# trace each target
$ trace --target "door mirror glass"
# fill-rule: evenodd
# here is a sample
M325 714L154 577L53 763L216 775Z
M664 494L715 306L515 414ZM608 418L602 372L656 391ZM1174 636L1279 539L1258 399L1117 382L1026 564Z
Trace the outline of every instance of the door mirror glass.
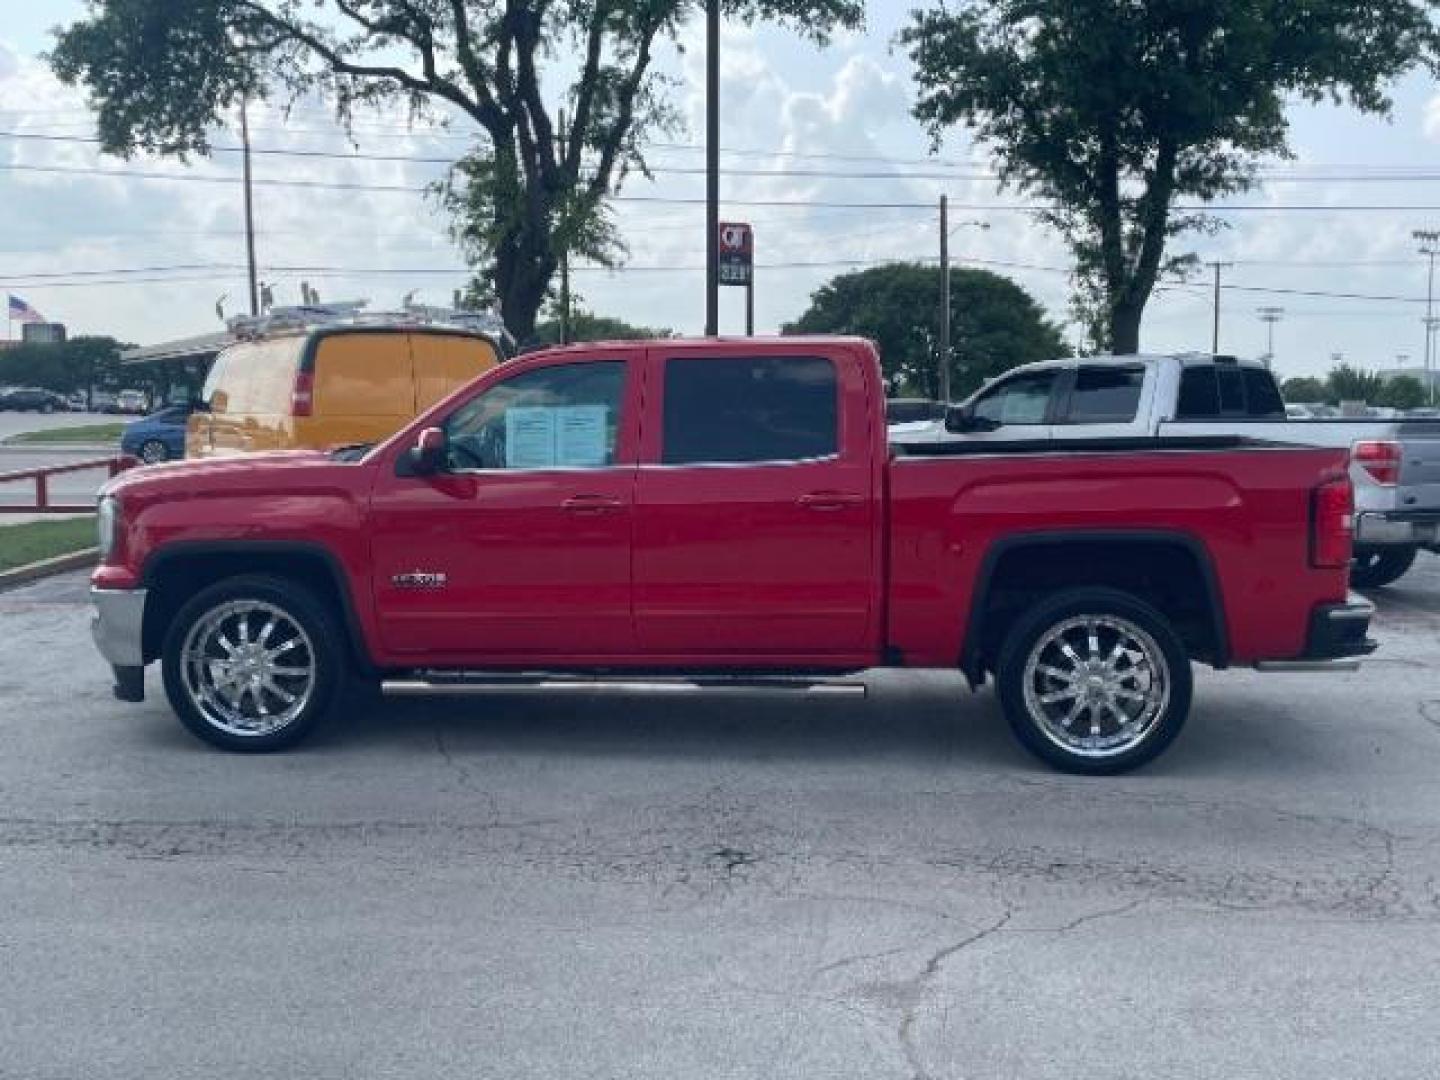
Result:
M969 433L994 431L1000 426L999 422L993 419L976 415L973 407L967 405L951 406L946 412L945 428L952 433Z
M421 430L415 444L408 452L409 463L414 474L419 475L429 475L439 470L445 459L448 440L445 431L437 426Z

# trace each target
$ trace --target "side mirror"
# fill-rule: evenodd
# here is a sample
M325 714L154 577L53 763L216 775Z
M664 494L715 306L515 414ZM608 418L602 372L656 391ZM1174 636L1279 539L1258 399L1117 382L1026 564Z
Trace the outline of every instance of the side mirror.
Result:
M994 431L1000 427L999 423L991 419L976 416L971 405L951 406L946 412L945 427L948 432L960 434Z
M209 413L211 410L209 403L203 399L199 398L192 398L189 403L189 411L193 413Z
M407 453L408 463L414 475L430 475L439 470L444 461L448 442L446 434L442 428L430 427L421 431L415 443Z

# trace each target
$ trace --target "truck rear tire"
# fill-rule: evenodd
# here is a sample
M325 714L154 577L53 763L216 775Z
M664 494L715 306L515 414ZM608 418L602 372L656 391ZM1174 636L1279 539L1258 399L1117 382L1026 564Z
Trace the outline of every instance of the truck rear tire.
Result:
M1418 549L1412 546L1387 546L1383 547L1357 547L1352 561L1350 579L1353 586L1361 588L1376 588L1391 584L1408 572L1417 557Z
M1039 758L1064 772L1107 776L1129 771L1157 757L1177 737L1188 716L1192 693L1191 666L1183 643L1161 612L1131 594L1110 588L1089 587L1067 590L1042 601L1019 618L1006 636L996 669L997 693L1009 724L1021 743Z
M202 590L182 607L168 628L163 648L162 668L167 698L183 725L199 738L223 749L246 752L265 752L288 748L307 736L331 711L349 674L344 632L327 603L301 582L265 573L228 578Z

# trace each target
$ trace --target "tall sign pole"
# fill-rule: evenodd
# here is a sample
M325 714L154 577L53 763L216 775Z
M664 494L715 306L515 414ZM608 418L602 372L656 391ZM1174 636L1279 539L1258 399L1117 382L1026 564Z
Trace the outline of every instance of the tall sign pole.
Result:
M716 230L718 267L717 272L719 286L745 287L746 291L746 335L753 336L754 330L754 242L753 229L748 223L734 222L720 222Z
M706 313L705 334L712 337L718 335L720 218L719 207L719 152L720 134L719 111L720 77L719 59L720 41L720 0L707 0L706 119L707 134L706 151L707 178L706 219Z
M259 316L260 311L256 260L253 210L253 188L250 141L248 123L248 102L242 98L240 109L240 127L242 144L244 216L247 252L248 286L251 317Z

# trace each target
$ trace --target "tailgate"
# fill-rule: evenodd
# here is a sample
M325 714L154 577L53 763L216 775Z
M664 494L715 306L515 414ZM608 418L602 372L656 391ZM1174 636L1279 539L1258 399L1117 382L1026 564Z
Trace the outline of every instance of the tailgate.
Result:
M1401 469L1397 486L1397 509L1404 511L1430 511L1440 513L1440 421L1410 421L1398 425L1402 451Z

